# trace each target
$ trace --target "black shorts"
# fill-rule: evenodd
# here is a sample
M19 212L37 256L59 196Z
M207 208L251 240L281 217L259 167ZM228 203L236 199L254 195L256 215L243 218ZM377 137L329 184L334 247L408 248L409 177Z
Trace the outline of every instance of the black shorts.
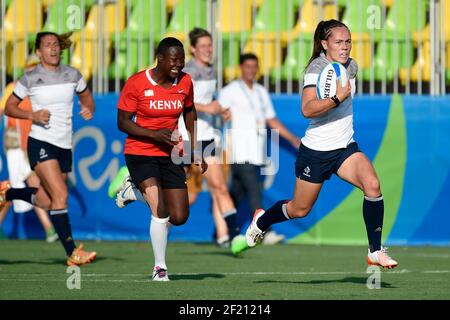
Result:
M205 158L212 156L220 155L221 153L221 148L216 145L215 140L206 140L204 141L198 141L198 145L200 148L204 159ZM188 141L184 141L184 150L190 150L190 142Z
M297 156L295 164L295 171L297 178L314 183L321 183L325 180L329 180L332 174L337 172L340 167L345 160L354 153L361 152L356 142L352 142L347 147L330 151L318 151L307 148L304 144L301 144Z
M133 183L137 186L146 179L153 178L157 178L160 182L162 189L183 189L187 188L186 181L186 175L182 165L177 165L172 162L170 157L160 156L146 156L125 154L125 161L130 173Z
M221 154L220 150L221 149L217 147L215 141L213 140L208 140L204 141L199 141L200 146L201 144L201 149L203 156L203 158L219 155Z
M62 173L68 173L72 171L72 149L67 149L61 148L50 143L35 139L31 137L28 137L28 146L27 150L31 169L33 170L37 164L48 160L55 159L58 161L60 168Z

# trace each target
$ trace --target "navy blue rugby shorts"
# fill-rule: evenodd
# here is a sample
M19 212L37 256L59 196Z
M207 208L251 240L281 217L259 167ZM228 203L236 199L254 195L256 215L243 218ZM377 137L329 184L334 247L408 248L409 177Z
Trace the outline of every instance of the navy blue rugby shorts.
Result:
M356 142L352 142L345 148L328 151L318 151L308 148L303 144L300 145L295 164L295 172L297 178L313 183L322 183L326 180L329 180L332 174L336 174L338 170L344 161L353 154L357 152L361 152Z

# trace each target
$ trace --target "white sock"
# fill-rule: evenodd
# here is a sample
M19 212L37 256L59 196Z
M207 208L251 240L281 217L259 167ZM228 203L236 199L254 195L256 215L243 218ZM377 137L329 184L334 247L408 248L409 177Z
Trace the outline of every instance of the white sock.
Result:
M160 268L167 269L165 260L168 236L168 225L169 217L165 218L157 218L152 216L150 227L150 236L154 255L155 261L155 266L159 266Z

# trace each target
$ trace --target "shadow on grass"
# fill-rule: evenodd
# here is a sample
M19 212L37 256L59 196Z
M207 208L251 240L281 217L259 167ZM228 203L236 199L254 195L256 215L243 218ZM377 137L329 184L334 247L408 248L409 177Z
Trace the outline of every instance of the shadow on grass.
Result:
M224 278L225 276L221 274L207 273L203 273L205 274L197 274L169 275L170 279L173 280L201 280L209 278Z
M255 281L255 283L280 283L301 284L316 284L321 285L319 284L341 283L348 283L363 284L367 284L367 278L365 277L346 277L341 279L325 280L321 280L299 281L285 281L269 280ZM393 287L390 283L384 282L382 281L380 284L381 288L398 288L394 286Z

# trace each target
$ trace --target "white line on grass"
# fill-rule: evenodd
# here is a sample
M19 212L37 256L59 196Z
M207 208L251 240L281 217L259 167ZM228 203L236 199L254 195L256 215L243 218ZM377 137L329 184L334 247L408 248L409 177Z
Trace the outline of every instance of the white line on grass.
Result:
M310 272L231 272L219 273L215 272L193 273L170 273L171 275L180 276L206 276L210 274L212 275L235 276L254 276L277 275L306 275L304 276L313 275L340 275L363 274L368 274L365 272L338 272L340 271L332 272L316 272L312 271ZM145 276L145 273L121 274L87 273L82 273L82 277L140 277ZM56 275L53 273L30 274L28 273L0 273L1 276L5 276L34 277L53 277ZM405 269L399 270L386 270L386 274L402 274L406 273L417 272L417 271L412 271ZM443 273L450 272L450 270L430 270L426 271L419 271L421 273ZM1 281L6 278L0 278Z

